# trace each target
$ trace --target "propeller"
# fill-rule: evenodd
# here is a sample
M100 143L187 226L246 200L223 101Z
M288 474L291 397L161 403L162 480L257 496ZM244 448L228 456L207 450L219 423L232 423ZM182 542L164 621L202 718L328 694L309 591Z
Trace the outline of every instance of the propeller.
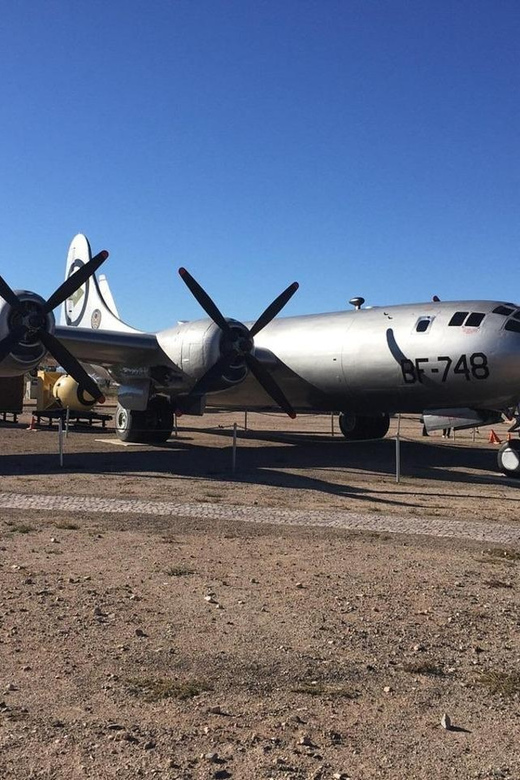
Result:
M198 302L208 315L222 331L221 356L197 382L187 397L205 394L219 377L238 360L243 360L248 368L266 392L284 412L292 418L296 418L296 413L280 387L264 365L252 354L254 347L254 338L284 307L299 287L297 281L291 284L267 307L249 330L243 323L232 324L228 322L210 297L187 270L181 266L179 274Z
M78 383L86 391L97 401L102 403L105 399L97 385L74 356L47 328L47 315L54 309L74 294L96 271L108 257L108 252L103 250L67 278L46 301L34 299L20 299L0 275L0 295L12 308L8 318L12 326L9 334L0 341L0 363L18 345L31 344L40 341L57 361Z

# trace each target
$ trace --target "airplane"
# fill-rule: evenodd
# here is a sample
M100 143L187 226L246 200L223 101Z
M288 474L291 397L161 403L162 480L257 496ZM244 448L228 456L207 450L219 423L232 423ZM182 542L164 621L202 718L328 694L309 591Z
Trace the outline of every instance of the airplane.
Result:
M427 430L474 427L499 422L503 415L515 421L511 431L520 429L517 409L520 399L520 306L509 302L481 300L442 302L435 296L431 302L385 306L363 307L364 298L352 298L352 310L281 318L276 317L297 290L297 283L290 284L264 311L255 322L241 322L223 316L216 304L185 268L178 269L181 277L208 317L194 321L183 321L156 333L143 332L126 324L120 317L106 278L95 273L109 255L105 250L93 257L88 239L80 233L72 240L67 257L65 280L47 301L33 291L15 290L0 276L0 377L18 375L36 368L48 351L77 382L79 399L87 405L105 399L84 365L103 371L118 385L118 403L115 419L116 435L125 442L159 443L167 440L173 431L174 414L203 414L206 404L226 409L255 411L279 407L292 418L299 412L336 412L344 439L354 441L384 438L389 428L390 416L396 413L421 413ZM520 440L513 439L498 452L499 469L508 476L520 477ZM53 309L61 306L61 324L56 325Z

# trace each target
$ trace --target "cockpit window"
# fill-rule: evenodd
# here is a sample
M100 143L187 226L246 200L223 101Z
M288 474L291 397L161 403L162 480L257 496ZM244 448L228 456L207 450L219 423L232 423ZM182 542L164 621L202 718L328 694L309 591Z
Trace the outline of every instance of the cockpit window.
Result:
M448 324L450 326L458 326L462 325L468 314L467 310L466 312L456 312L452 317Z
M434 318L428 316L424 316L419 318L416 325L416 332L423 333L427 331L430 325Z
M485 316L485 314L481 313L471 313L465 323L465 327L479 327L481 323Z
M514 319L520 320L520 310L517 310L513 315Z
M520 333L520 322L514 319L511 319L506 322L504 329L510 331Z
M502 305L498 305L493 311L493 313L499 314L504 316L508 316L513 313L513 309Z

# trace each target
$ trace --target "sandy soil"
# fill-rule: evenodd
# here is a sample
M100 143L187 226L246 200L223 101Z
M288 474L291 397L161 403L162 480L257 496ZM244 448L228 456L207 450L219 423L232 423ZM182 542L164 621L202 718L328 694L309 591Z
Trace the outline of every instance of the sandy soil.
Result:
M400 536L159 517L0 510L0 777L10 778L242 778L353 778L520 778L520 611L518 601L520 551L416 536ZM332 439L329 417L308 416L287 424L280 415L248 415L248 433L240 431L236 474L231 473L231 423L244 424L243 415L211 414L200 420L183 417L178 436L163 447L118 446L109 431L73 429L65 443L64 468L59 467L56 430L26 431L27 419L0 427L2 492L147 498L277 507L350 510L516 523L519 497L516 484L495 473L496 445L487 444L488 430L444 440L438 435L422 440L417 419L402 420L402 482L395 484L395 442L346 444L338 434ZM451 729L440 724L444 713L451 719Z

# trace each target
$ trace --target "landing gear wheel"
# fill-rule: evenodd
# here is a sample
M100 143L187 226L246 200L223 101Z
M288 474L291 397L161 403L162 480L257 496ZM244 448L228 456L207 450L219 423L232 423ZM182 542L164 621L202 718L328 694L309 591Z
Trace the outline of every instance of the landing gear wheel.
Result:
M140 411L130 410L118 404L115 417L115 427L116 433L119 439L124 442L143 442L147 441L146 435L147 433L146 428L145 411Z
M373 419L373 438L383 438L387 433L389 429L390 423L389 414L383 414Z
M519 479L520 477L520 440L515 439L504 444L499 450L497 456L498 466L501 472L506 476Z
M371 415L355 415L343 412L339 414L339 423L340 429L344 437L349 441L357 441L383 438L389 430L389 418L388 414Z
M171 435L173 428L173 412L167 398L163 396L155 396L150 399L146 410L142 411L129 410L119 404L116 411L115 422L116 433L119 439L125 442L154 443L165 442Z
M148 432L148 441L159 443L167 441L172 433L174 423L173 418L173 412L168 399L164 396L154 396L149 402L145 415Z

